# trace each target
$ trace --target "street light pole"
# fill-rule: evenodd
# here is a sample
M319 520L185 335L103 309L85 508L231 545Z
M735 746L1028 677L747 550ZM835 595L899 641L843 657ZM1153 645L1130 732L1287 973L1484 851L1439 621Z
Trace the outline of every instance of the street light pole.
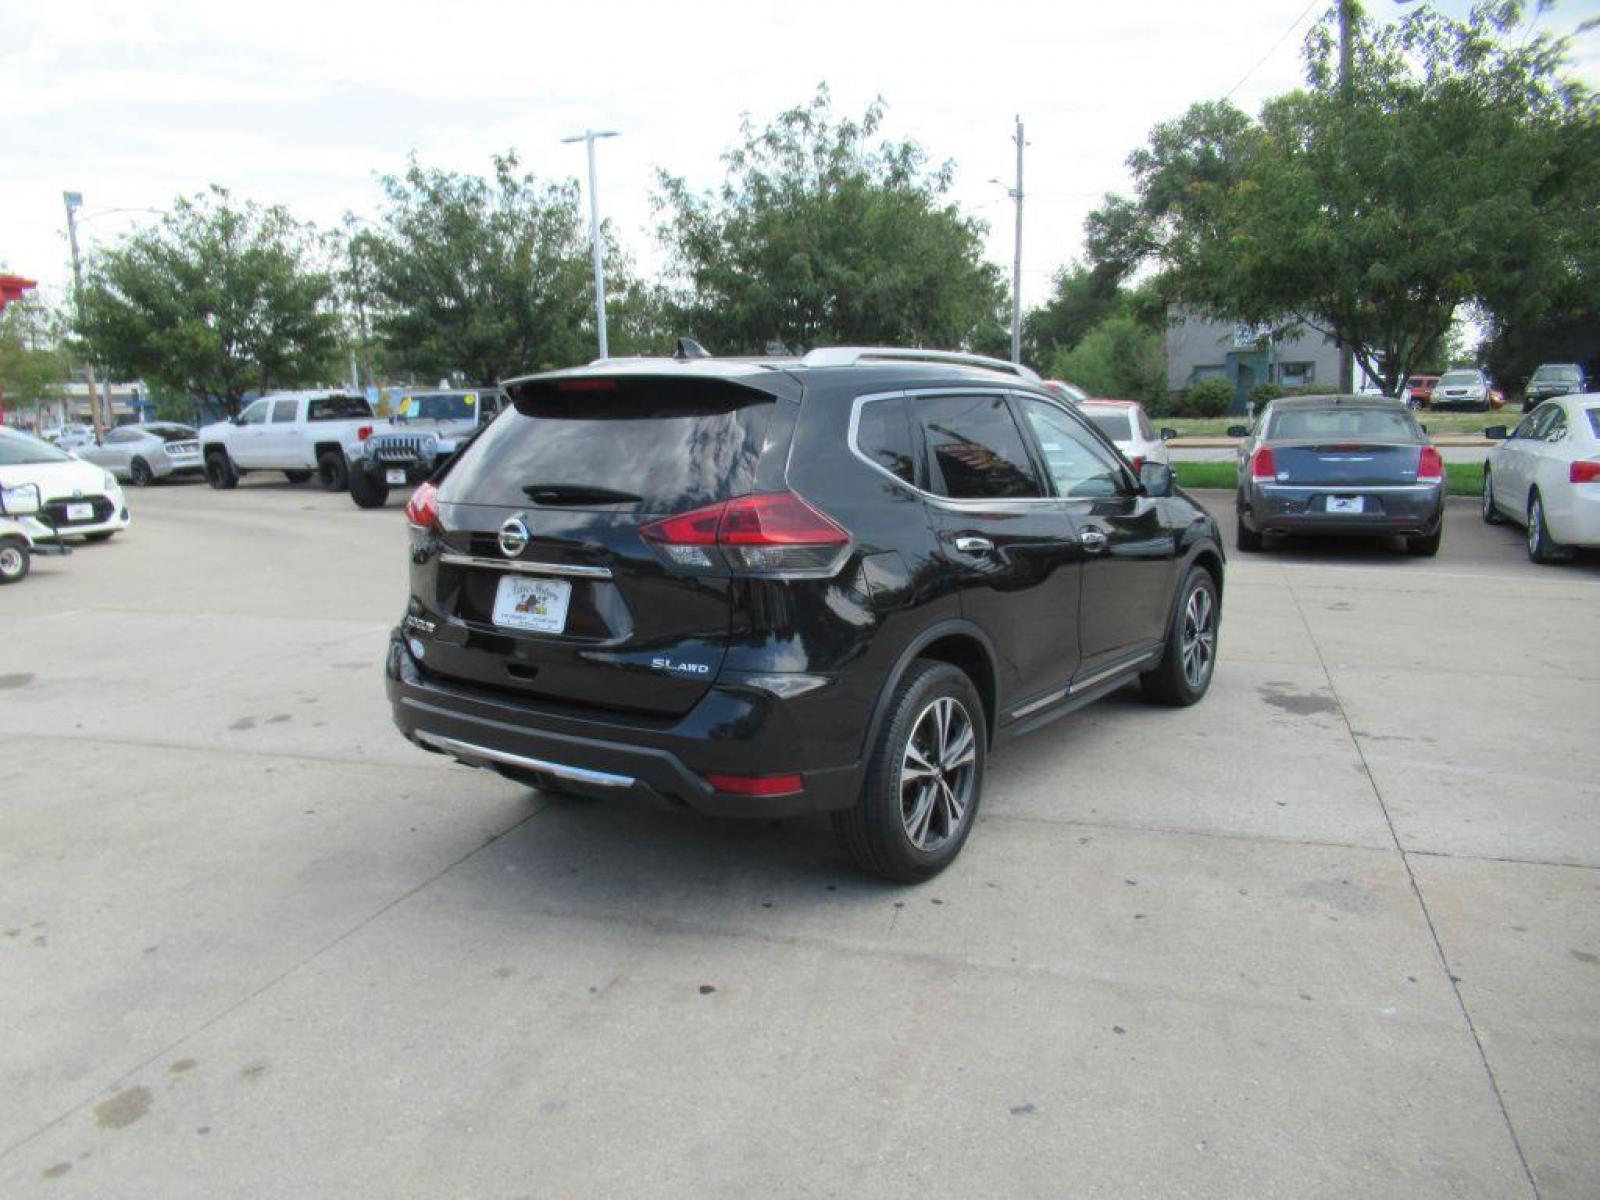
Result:
M1022 258L1023 210L1024 193L1023 188L1024 128L1018 113L1016 120L1015 140L1017 157L1016 166L1016 181L1013 197L1015 201L1015 235L1014 252L1011 357L1013 362L1021 364L1021 333L1022 315L1021 280Z
M1355 0L1339 0L1339 74L1341 117L1346 135L1348 131L1349 108L1351 103L1353 82L1352 75L1352 28L1355 16ZM1342 394L1351 394L1355 391L1353 351L1347 337L1340 340L1339 361L1339 387ZM1348 154L1348 135L1342 139L1341 154Z
M83 203L82 193L64 191L63 196L66 213L74 280L74 297L80 325L83 317L81 265L76 222L76 213ZM86 340L85 375L95 438L97 443L103 439L104 429L91 352L87 349Z
M581 141L586 142L588 172L593 264L594 269L599 357L604 360L608 353L604 275L597 188L595 145L597 139L620 136L617 131L607 130L599 131L587 130L582 134L560 139L565 145Z

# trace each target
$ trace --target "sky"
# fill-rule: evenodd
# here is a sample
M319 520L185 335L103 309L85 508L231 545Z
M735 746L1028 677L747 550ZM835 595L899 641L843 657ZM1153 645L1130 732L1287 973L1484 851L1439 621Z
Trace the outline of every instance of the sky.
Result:
M877 96L888 104L884 134L918 139L934 160L956 163L955 201L990 225L987 254L1009 274L1013 251L1014 117L1026 127L1022 296L1029 307L1047 299L1053 272L1082 253L1083 221L1107 191L1127 189L1126 158L1153 126L1198 100L1228 96L1247 111L1301 81L1303 36L1329 7L1320 0L1194 0L879 3L835 0L587 4L298 0L261 4L0 0L0 264L40 281L47 299L60 302L71 279L61 192L83 193L80 235L86 254L154 216L147 213L213 183L328 227L348 211L371 218L381 209L380 174L400 172L413 151L426 165L487 175L492 154L511 149L541 178L583 177L584 147L559 141L590 126L621 132L598 146L600 207L639 267L651 272L662 262L651 204L658 168L710 189L724 178L720 155L736 141L742 113L761 122L829 84L837 114L857 115ZM1568 0L1536 17L1540 29L1567 30L1600 11L1600 0ZM1600 32L1581 38L1576 73L1600 87ZM1368 0L1374 19L1398 18L1394 0ZM1460 16L1467 0L1434 0L1437 7Z

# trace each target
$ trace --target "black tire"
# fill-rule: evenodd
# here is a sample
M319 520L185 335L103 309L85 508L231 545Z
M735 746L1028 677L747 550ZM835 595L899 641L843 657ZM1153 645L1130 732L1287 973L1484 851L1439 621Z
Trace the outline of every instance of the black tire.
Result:
M238 487L239 474L225 450L215 450L207 454L205 461L205 472L208 482L213 489L228 490Z
M156 481L153 472L146 461L140 457L135 457L130 464L130 481L134 486L143 488L149 486Z
M310 470L299 469L283 471L288 483L296 485L302 484L309 480L316 473Z
M107 541L113 537L117 531L114 530L91 533L84 535L86 542L93 542L95 543Z
M1261 552L1263 548L1263 536L1260 532L1250 530L1246 527L1242 514L1236 511L1236 547L1240 552L1249 553Z
M895 883L916 883L937 875L957 857L976 821L981 799L987 747L985 708L972 682L959 668L946 663L918 659L908 669L892 695L854 808L833 814L834 830L859 868ZM951 736L943 748L952 765L916 780L903 778L902 767L916 756L925 761L939 761L938 713L948 713ZM953 801L964 802L952 819ZM962 724L971 738L963 741L959 731ZM920 840L908 824L922 828Z
M324 491L336 492L345 490L349 484L349 468L343 452L331 449L322 452L318 459L318 476Z
M9 536L0 539L0 585L16 583L26 578L31 568L31 552L27 542L20 537Z
M1551 539L1544 515L1542 498L1536 489L1530 496L1526 534L1529 560L1537 564L1546 565L1563 561L1570 557L1572 551Z
M1188 570L1178 591L1161 659L1155 667L1139 676L1146 697L1154 702L1171 706L1187 706L1198 702L1208 690L1214 671L1220 623L1220 605L1214 576L1202 566L1194 565Z
M1503 523L1504 519L1496 506L1493 493L1492 474L1490 469L1486 464L1484 474L1484 482L1482 492L1481 515L1484 523L1492 525Z
M1441 515L1440 525L1433 534L1417 537L1409 537L1404 540L1407 553L1413 556L1428 557L1436 556L1441 545L1443 529L1443 520Z
M349 471L349 489L351 497L357 506L364 509L382 508L386 503L389 495L389 485L380 477L358 465Z

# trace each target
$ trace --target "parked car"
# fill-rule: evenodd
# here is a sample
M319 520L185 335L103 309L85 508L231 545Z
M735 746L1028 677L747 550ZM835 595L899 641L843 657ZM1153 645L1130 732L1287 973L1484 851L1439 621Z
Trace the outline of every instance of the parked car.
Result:
M971 356L918 350L826 348L797 359L729 360L701 357L607 361L507 382L510 408L409 501L411 595L384 664L396 724L417 745L543 788L639 796L675 807L746 817L828 810L848 851L864 869L903 883L933 876L955 858L976 820L990 748L1137 680L1159 703L1190 705L1206 694L1215 664L1224 557L1215 522L1153 462L1136 475L1099 430L1023 367Z
M1170 461L1165 440L1177 435L1174 429L1163 429L1159 436L1151 426L1142 405L1135 401L1100 399L1091 399L1079 405L1080 410L1118 449L1137 472L1146 461L1166 464Z
M1531 411L1545 400L1566 395L1583 394L1587 389L1587 377L1581 365L1572 363L1540 365L1531 376L1525 390L1523 405L1523 412Z
M1048 390L1054 393L1060 398L1074 404L1079 404L1091 398L1087 391L1071 383L1060 380L1045 380L1042 385Z
M230 421L209 424L199 430L205 474L212 487L225 490L236 487L242 474L252 470L281 470L291 482L302 482L317 474L325 491L343 491L348 486L349 463L360 454L362 442L374 432L376 419L366 398L337 392L315 391L271 394L256 400Z
M1443 374L1435 385L1431 394L1430 405L1434 409L1457 408L1487 412L1494 404L1495 397L1491 393L1497 391L1486 373L1477 369L1454 369ZM1505 403L1502 393L1499 397L1500 404Z
M99 444L92 442L77 452L80 458L108 469L120 480L127 480L140 488L170 476L203 473L203 466L196 430L186 425L166 423L152 423L141 425L127 425L108 430Z
M387 501L391 487L414 485L425 481L463 444L499 412L504 394L496 389L415 392L404 397L388 427L381 427L364 441L361 456L350 463L350 497L362 508L382 507Z
M0 478L0 585L19 582L29 574L33 554L67 554L71 551L42 519L44 515L40 487L33 483L20 484L14 487L7 485ZM5 447L0 444L0 458L4 457Z
M1413 408L1427 408L1431 403L1433 390L1441 377L1437 375L1413 375L1406 380L1404 391L1406 401Z
M64 451L75 452L94 442L94 431L92 426L79 424L69 424L62 427L54 438L48 439L56 446Z
M104 541L129 526L131 519L120 487L113 474L28 434L8 429L0 429L0 484L9 489L28 484L39 485L42 517L64 537L82 537L92 541Z
M1271 534L1400 536L1411 554L1434 556L1440 547L1445 494L1443 461L1403 402L1392 400L1339 395L1274 399L1260 414L1253 430L1237 425L1228 432L1243 439L1239 445L1236 544L1241 551L1262 551L1265 537Z
M1544 400L1508 437L1504 426L1491 427L1485 435L1502 441L1485 464L1482 506L1483 519L1491 525L1506 517L1526 527L1528 555L1535 563L1550 563L1570 558L1572 547L1600 547L1600 392Z

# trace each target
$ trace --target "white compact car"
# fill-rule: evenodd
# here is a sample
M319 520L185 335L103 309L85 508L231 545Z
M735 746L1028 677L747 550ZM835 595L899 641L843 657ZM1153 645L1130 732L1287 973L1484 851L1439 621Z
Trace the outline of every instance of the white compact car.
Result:
M81 460L28 434L5 429L0 432L0 486L11 488L33 483L39 487L43 510L62 537L84 537L90 540L104 540L129 526L130 518L123 493L115 477L103 468Z
M1113 442L1137 472L1144 462L1170 463L1165 439L1176 434L1173 430L1162 430L1159 437L1153 429L1141 405L1133 401L1102 399L1090 399L1078 405L1079 411Z
M1526 526L1528 554L1534 562L1547 563L1569 558L1572 547L1600 547L1600 392L1549 399L1530 412L1508 437L1503 426L1485 431L1489 436L1506 438L1491 454L1485 466L1482 506L1483 519L1491 524L1505 518Z
M76 451L78 457L110 470L119 479L125 479L140 487L146 486L158 479L183 474L199 475L204 472L197 432L191 427L171 422L121 426L107 431L99 444L92 442Z

